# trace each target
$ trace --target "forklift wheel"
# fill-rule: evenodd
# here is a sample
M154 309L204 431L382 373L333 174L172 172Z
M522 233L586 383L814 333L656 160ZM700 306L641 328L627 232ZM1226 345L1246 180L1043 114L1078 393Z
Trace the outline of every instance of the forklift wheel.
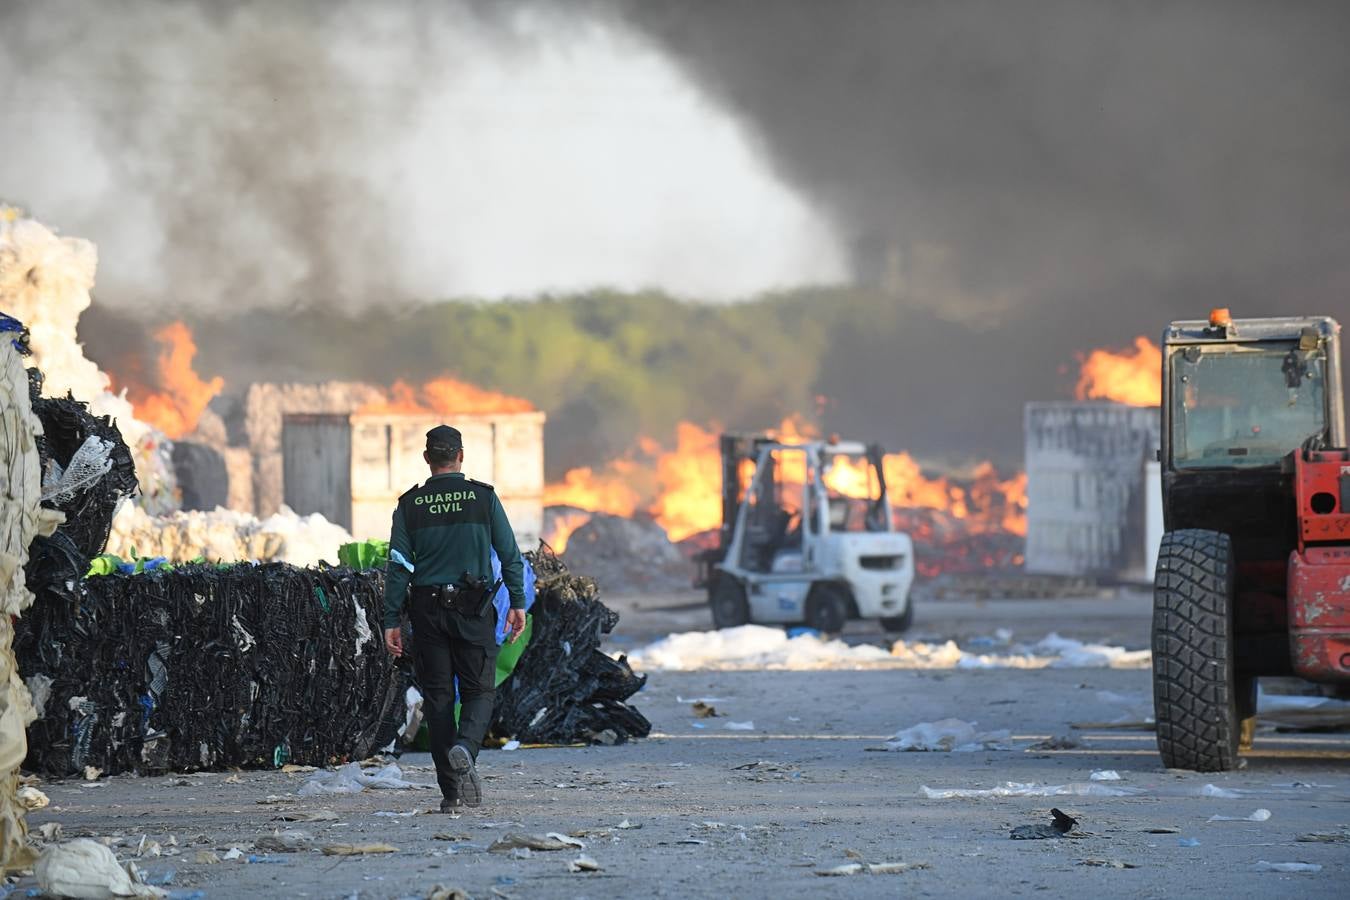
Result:
M842 631L851 613L851 599L846 589L837 584L825 583L817 583L811 590L805 605L805 624L823 633L836 633Z
M905 612L899 616L891 617L882 617L879 622L886 631L894 633L904 633L913 625L914 611L913 599L907 601Z
M1251 681L1238 678L1234 656L1233 607L1235 563L1231 540L1225 533L1189 528L1165 534L1160 547L1156 576L1152 640L1155 711L1158 747L1165 766L1205 772L1235 769L1242 731L1240 690L1251 694Z
M709 601L714 627L720 629L741 626L749 623L750 617L747 599L743 586L732 578L723 576L715 580L709 591Z

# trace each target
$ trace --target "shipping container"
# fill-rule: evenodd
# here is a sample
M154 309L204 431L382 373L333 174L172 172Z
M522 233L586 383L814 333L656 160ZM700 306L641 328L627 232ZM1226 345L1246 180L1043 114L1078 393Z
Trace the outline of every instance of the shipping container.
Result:
M283 418L282 441L284 499L299 514L319 513L348 529L358 539L388 537L393 510L399 495L426 480L430 472L422 457L426 432L444 420L440 417L400 414L287 414ZM458 415L448 422L462 432L465 449L464 471L468 477L494 485L523 550L537 544L543 526L543 412Z
M1129 581L1150 581L1161 527L1157 501L1149 495L1160 490L1155 467L1149 470L1159 444L1159 410L1155 407L1135 407L1106 402L1036 402L1024 407L1028 506L1026 570L1037 573L1092 576Z

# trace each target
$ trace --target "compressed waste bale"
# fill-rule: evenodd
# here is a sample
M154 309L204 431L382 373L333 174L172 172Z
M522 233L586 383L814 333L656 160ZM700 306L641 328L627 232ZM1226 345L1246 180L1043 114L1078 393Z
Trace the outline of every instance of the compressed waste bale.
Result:
M20 354L26 350L21 325L8 317L0 317L0 872L31 865L34 856L26 841L25 806L18 796L18 769L26 753L25 726L35 717L28 691L21 680L12 648L14 616L22 614L34 600L23 573L31 542L38 536L51 533L61 519L60 513L43 510L40 505L40 459L35 438L41 427L30 409L29 384Z
M51 681L44 716L29 728L29 767L64 776L92 765L108 773L277 766L287 762L322 766L369 755L380 743L380 727L391 704L401 706L403 699L381 640L383 573L328 567L306 569L277 563L221 566L196 564L129 575L109 575L84 579L77 598L52 595L22 622L16 649L26 674Z
M569 743L581 740L621 743L633 737L647 737L651 723L625 701L644 686L646 676L635 674L624 657L614 660L599 649L602 639L618 623L619 615L600 602L598 584L591 578L571 574L563 563L546 548L527 555L536 572L536 595L531 642L512 674L497 690L493 734L527 743Z

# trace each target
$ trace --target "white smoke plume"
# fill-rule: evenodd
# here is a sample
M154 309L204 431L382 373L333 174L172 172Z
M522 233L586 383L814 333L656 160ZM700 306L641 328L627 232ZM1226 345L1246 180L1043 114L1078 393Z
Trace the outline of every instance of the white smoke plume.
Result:
M51 0L0 5L0 126L7 138L0 160L0 195L101 246L101 302L135 313L181 309L212 313L311 305L346 311L452 296L496 296L593 287L661 287L702 296L733 296L776 286L840 278L842 257L827 227L797 195L771 176L733 117L707 102L682 72L624 24L587 19L546 4L270 2L201 3L160 0Z

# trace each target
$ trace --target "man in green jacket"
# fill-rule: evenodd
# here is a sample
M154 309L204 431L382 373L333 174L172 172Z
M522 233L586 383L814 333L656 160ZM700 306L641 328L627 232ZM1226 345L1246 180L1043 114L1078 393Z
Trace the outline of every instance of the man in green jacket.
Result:
M399 616L408 596L413 638L415 670L422 692L444 812L481 804L481 781L474 764L494 711L497 620L489 592L493 589L491 551L497 551L503 581L509 593L508 632L513 643L525 627L523 563L512 528L492 486L466 478L462 473L463 449L460 431L444 424L429 430L424 458L432 470L430 479L400 496L393 518L386 582L384 622L386 647L395 657L403 654ZM457 728L454 715L456 677L462 710Z

